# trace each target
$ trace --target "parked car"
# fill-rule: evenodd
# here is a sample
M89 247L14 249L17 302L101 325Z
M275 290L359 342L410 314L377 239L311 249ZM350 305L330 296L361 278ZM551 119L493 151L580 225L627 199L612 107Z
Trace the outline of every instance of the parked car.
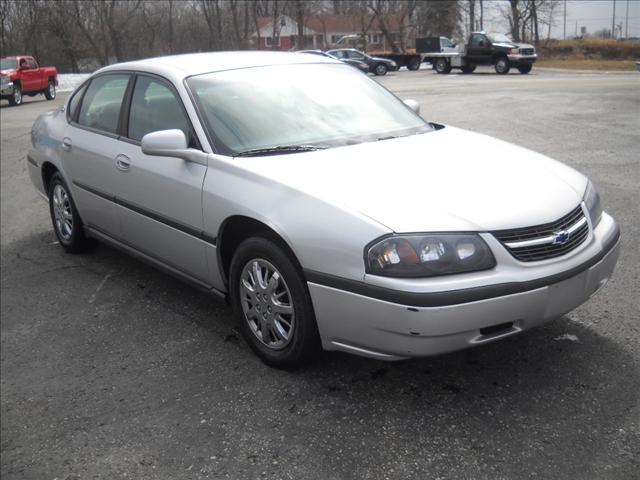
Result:
M47 100L53 100L56 95L56 86L58 85L57 70L55 67L40 67L33 57L27 56L18 56L14 57L8 57L0 59L0 97L9 101L10 105L18 105L22 104L24 95L34 96L38 94L44 94Z
M337 59L356 68L364 73L369 73L369 66L364 62L359 60L348 58L339 58L332 55L326 52L319 50L303 50L296 53L305 53L318 55L328 57L333 59Z
M70 254L86 250L92 239L102 240L230 302L237 314L239 328L251 348L269 365L291 369L311 360L321 347L386 360L437 354L493 342L557 318L585 302L611 277L619 254L619 230L613 218L604 212L596 189L584 175L552 159L496 139L424 120L415 101L402 101L372 79L331 58L275 52L230 52L181 55L111 65L96 72L57 110L41 115L33 125L27 163L33 185L48 202L54 230L61 246Z
M326 52L339 59L350 59L365 62L369 67L370 72L380 76L382 75L386 75L387 71L394 71L398 70L398 65L392 60L379 57L373 57L357 49L333 49Z

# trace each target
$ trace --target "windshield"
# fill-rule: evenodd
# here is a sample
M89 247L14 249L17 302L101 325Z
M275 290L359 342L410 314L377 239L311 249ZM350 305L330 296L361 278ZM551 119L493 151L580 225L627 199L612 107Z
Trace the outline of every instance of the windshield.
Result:
M493 43L512 43L512 41L507 35L499 33L489 33L487 35Z
M358 143L396 136L403 136L431 131L432 127L388 91L353 68L345 65L319 64L293 65L260 67L219 72L192 77L187 81L210 134L218 150L223 154L232 155L251 150L285 146L298 146L331 147Z
M17 67L17 60L14 58L4 58L0 60L0 70L15 70Z

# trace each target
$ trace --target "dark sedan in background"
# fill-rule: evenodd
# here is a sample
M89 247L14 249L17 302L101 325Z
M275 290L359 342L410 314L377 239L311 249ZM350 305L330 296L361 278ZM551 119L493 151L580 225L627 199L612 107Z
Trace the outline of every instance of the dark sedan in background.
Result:
M296 53L305 53L318 55L334 59L337 59L356 68L364 73L369 73L369 65L363 61L350 58L339 58L335 56L321 50L303 50Z
M382 75L386 75L387 71L396 71L400 67L392 60L379 57L373 57L359 50L351 48L347 48L343 49L336 49L325 52L341 60L349 59L350 60L355 60L363 62L367 64L370 72L380 76Z

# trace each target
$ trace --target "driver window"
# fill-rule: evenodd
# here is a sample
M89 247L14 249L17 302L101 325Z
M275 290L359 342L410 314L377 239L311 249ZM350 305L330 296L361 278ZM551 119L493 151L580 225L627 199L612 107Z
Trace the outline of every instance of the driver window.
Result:
M480 35L473 35L471 41L471 45L474 46L483 46L485 42L484 41L484 36Z
M349 52L349 57L356 60L364 60L364 57L361 53L353 51L351 52Z
M162 82L151 77L139 76L136 82L131 103L128 138L140 141L145 134L157 131L172 129L181 129L189 141L190 135L190 128L179 100L171 89Z

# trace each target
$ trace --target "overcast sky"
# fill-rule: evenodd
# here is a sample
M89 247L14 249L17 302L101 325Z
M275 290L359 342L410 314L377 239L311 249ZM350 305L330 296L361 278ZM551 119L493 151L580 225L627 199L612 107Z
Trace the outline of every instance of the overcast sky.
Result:
M566 0L567 17L566 36L575 36L576 24L579 33L581 25L586 27L588 33L593 33L602 29L611 29L613 14L614 0ZM628 36L640 37L640 0L615 0L615 25L622 23L622 34L624 38L627 27L625 23L627 8L628 4ZM508 8L509 4L506 0L484 0L485 19L484 28L488 31L507 32L510 28L499 10ZM560 0L555 17L555 25L551 30L551 38L563 38L563 24L564 2ZM541 32L541 37L546 37L547 31Z

